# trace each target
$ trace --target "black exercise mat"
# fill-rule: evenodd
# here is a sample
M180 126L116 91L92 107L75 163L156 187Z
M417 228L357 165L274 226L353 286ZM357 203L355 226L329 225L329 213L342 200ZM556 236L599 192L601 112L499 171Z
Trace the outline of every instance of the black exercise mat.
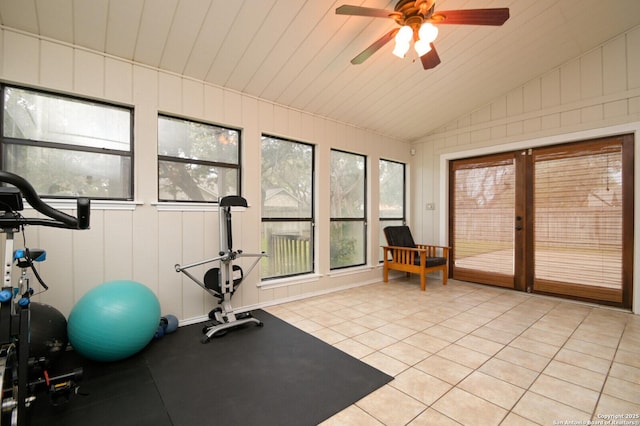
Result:
M34 409L32 426L46 425L85 426L118 425L153 426L233 425L316 425L390 381L391 377L310 335L263 311L255 311L254 316L264 322L264 327L249 325L233 331L206 344L200 344L203 324L182 327L176 332L151 343L143 352L129 359L115 363L97 363L77 358L85 369L85 376L80 389L90 395L77 397L60 409L44 407L41 400Z
M52 405L46 392L37 392L35 402L29 411L30 419L29 426L173 426L149 369L143 353L122 361L107 363L95 362L82 357L70 350L55 366L54 375L70 372L76 368L83 367L84 376L79 382L79 395L73 396L66 404Z

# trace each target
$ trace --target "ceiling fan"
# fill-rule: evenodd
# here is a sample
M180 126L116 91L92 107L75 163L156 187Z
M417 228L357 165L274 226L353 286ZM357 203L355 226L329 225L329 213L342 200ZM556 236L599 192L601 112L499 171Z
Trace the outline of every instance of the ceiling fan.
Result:
M478 9L435 11L435 0L399 0L393 10L389 10L348 5L342 5L336 9L336 14L383 18L393 18L400 27L393 29L384 35L351 60L351 64L361 64L392 39L395 39L396 45L393 52L396 56L404 57L409 49L411 41L414 41L414 47L420 59L425 70L435 68L441 61L433 44L438 32L436 25L449 24L501 26L509 17L509 8Z

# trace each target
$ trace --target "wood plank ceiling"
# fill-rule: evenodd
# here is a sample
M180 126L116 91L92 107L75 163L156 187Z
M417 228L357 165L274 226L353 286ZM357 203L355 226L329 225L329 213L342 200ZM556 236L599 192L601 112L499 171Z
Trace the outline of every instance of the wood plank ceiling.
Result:
M392 19L343 16L335 14L335 8L345 3L374 8L393 9L396 1L376 0L192 0L0 0L0 25L72 44L181 74L315 114L328 117L410 142L418 139L459 116L489 103L494 98L640 24L640 0L437 0L436 10L508 7L512 16L502 27L442 26L435 44L442 62L436 69L425 71L413 55L401 60L391 54L392 41L361 65L351 65L350 60L383 34L396 26Z

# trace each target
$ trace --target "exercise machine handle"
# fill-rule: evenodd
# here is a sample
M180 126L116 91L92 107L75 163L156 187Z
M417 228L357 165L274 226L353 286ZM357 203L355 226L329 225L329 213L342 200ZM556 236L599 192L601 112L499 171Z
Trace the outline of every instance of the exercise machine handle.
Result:
M31 207L48 217L50 219L36 218L10 217L0 217L0 227L27 225L39 225L53 227L72 229L88 229L90 224L90 199L86 197L81 197L77 198L77 218L56 209L44 202L30 183L22 177L10 172L0 171L0 182L8 183L18 188Z

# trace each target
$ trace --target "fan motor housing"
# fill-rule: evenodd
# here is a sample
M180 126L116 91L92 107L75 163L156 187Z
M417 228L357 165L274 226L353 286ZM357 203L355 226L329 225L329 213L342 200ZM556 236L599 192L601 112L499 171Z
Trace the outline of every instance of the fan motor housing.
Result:
M413 28L419 27L424 21L424 20L429 18L433 13L435 1L425 0L416 7L416 0L399 0L394 9L398 14L393 17L397 24L401 26L407 25Z

